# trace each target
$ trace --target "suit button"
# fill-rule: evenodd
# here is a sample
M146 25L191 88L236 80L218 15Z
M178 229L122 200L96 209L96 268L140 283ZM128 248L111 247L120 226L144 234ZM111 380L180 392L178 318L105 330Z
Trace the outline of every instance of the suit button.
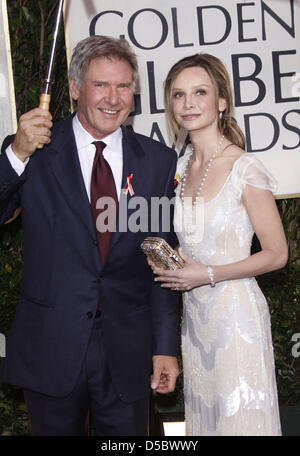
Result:
M101 317L101 311L99 307L98 307L95 313L95 318L97 318Z
M97 240L93 240L93 244L96 246L98 246L98 244Z
M86 314L89 319L93 318L93 312L89 311L90 312L86 312L88 313Z

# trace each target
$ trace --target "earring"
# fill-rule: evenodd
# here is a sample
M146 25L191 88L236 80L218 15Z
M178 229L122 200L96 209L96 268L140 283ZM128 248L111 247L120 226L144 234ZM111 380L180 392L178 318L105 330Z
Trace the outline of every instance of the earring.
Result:
M222 120L223 116L223 111L221 111L220 110L219 115L220 120Z

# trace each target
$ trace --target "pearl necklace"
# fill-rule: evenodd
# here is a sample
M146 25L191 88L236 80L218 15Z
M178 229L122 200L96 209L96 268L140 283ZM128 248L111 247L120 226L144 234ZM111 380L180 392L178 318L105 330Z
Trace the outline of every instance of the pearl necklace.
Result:
M222 135L215 151L212 155L205 170L203 177L201 181L193 202L193 206L195 205L199 197L202 190L207 177L208 173L213 161L220 150L222 144L224 139L224 135ZM186 179L187 171L189 163L191 157L194 153L194 149L192 149L192 153L189 157L187 161L183 176L181 182L181 186L180 197L183 204L184 204L184 198Z

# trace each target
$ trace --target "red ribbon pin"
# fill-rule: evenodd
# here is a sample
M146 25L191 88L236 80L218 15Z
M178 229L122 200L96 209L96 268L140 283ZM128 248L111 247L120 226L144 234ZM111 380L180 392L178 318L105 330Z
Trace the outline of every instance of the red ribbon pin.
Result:
M125 188L124 186L123 193L127 195L128 193L129 192L132 197L134 195L134 191L132 185L132 181L133 173L131 173L127 178Z

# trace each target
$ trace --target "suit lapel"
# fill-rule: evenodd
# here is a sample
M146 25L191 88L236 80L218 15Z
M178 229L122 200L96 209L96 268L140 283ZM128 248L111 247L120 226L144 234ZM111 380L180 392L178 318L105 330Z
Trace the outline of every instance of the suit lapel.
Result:
M123 149L123 164L122 181L120 198L119 209L117 215L117 219L116 223L117 229L112 238L111 248L114 246L124 232L119 230L125 223L128 230L128 217L126 216L126 220L122 220L122 224L120 226L120 217L125 216L120 211L120 206L128 208L129 200L134 196L141 196L144 194L143 190L145 186L146 179L145 170L143 164L144 152L134 135L127 127L122 127L123 139L122 143ZM131 195L130 192L124 193L124 191L128 178L132 173L132 184L134 195Z
M143 165L144 151L132 132L126 127L122 127L123 137L123 162L122 185L122 191L126 185L128 176L133 173L133 177L132 181L135 193L139 195L142 190L143 186ZM128 197L131 197L130 193L128 191Z
M72 126L72 118L69 118L63 123L61 128L54 136L51 146L53 150L49 163L52 169L58 184L63 194L68 205L76 214L78 218L89 230L94 238L96 238L96 232L95 225L91 211L88 196L86 192L85 186L82 174Z
M72 126L72 117L62 123L58 131L53 135L53 139L51 143L51 157L49 160L49 164L55 176L58 185L68 205L90 232L94 239L96 239L96 229L83 179ZM133 196L128 192L126 196L123 192L129 175L133 173L132 184L135 196L143 196L145 193L145 184L147 180L147 170L144 165L144 151L132 132L127 127L122 127L123 137L122 143L123 149L123 165L120 204L125 204L127 208L129 200ZM120 237L124 232L116 231L112 237L111 248L112 249ZM120 210L117 214L117 227L119 227ZM126 225L128 221L126 216Z

